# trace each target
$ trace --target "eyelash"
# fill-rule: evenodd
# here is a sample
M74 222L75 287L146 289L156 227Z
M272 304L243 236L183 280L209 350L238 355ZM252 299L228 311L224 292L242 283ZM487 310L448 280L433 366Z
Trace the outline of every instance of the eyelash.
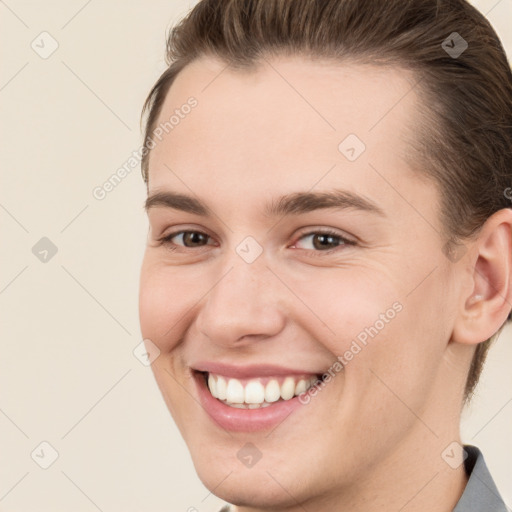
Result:
M335 231L327 229L323 229L319 230L315 230L303 233L298 237L294 243L308 236L319 234L320 235L325 235L334 237L340 241L340 244L333 248L325 250L303 249L302 250L310 252L317 256L324 254L330 254L339 251L341 247L348 246L355 246L357 243L344 237ZM209 235L201 231L195 230L180 230L168 234L162 237L157 239L160 245L165 245L170 251L177 251L179 246L185 249L195 249L175 244L171 242L171 239L178 235L188 233L198 233L211 238Z

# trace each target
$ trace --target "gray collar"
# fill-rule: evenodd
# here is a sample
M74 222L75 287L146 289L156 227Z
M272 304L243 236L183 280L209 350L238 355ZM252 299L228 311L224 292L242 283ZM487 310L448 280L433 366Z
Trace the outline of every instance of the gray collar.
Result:
M453 512L510 512L500 495L492 478L486 464L482 453L477 447L470 445L465 445L464 448L468 455L464 463L466 472L469 477L469 479L465 489Z

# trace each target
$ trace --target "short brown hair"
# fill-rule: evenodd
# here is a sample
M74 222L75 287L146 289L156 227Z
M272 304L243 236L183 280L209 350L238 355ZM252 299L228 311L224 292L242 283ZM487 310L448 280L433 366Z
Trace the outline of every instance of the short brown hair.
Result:
M152 88L144 104L142 115L148 112L143 140L146 151L142 160L143 179L147 182L150 148L154 146L151 137L167 93L176 76L187 64L202 56L218 57L236 69L253 69L263 57L274 55L300 55L339 62L350 60L378 65L397 66L410 70L418 80L418 93L422 99L421 116L417 121L409 165L439 185L441 197L440 215L448 247L457 246L477 234L485 221L499 209L511 207L508 191L512 183L512 74L501 42L489 22L479 11L463 0L202 0L168 33L166 58L167 68ZM469 400L479 379L489 346L501 333L504 323L493 336L477 345L466 382L464 402ZM448 52L455 40L463 51L459 56Z

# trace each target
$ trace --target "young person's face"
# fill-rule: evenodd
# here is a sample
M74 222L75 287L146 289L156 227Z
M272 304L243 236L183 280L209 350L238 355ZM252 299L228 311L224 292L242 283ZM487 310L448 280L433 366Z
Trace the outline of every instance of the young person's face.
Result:
M166 98L158 123L166 122L179 109L173 126L152 151L149 166L149 195L168 192L189 196L207 207L206 214L154 203L148 210L150 226L140 285L140 318L143 337L157 346L161 353L151 366L163 397L190 450L198 474L207 487L229 502L269 504L303 502L310 497L333 494L343 487L356 491L372 482L381 487L400 488L395 472L407 466L432 477L432 453L439 453L438 462L451 471L441 460L441 451L458 436L458 415L463 383L471 355L468 348L449 342L458 303L458 265L444 256L439 217L439 195L435 186L411 171L406 161L407 137L414 137L417 97L412 76L398 69L315 63L298 58L273 60L257 71L231 71L215 60L201 59L181 71ZM283 379L287 375L332 373L328 382L314 393L259 409L232 408L209 396L203 376L194 369L210 369L214 373L233 377L234 369L219 364L246 369L258 365L250 375ZM274 213L268 210L281 204L278 198L298 193L331 193L336 190L350 192L375 205L374 211L359 206L293 210ZM157 240L179 230L205 233L175 237L165 245ZM181 109L191 95L197 99L196 107ZM364 152L353 136L339 146L352 133L366 145ZM356 243L344 245L340 236Z

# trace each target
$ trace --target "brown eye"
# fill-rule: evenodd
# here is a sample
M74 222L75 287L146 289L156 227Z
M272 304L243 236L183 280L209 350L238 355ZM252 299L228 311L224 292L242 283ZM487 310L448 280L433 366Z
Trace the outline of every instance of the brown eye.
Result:
M305 234L306 235L301 236L295 245L299 248L308 250L323 251L327 251L336 249L336 247L346 245L354 245L354 243L338 234L330 232L323 232L319 231Z
M179 232L172 233L162 238L160 241L165 244L174 245L180 245L188 248L192 248L207 245L210 237L206 234L198 231L181 231Z

